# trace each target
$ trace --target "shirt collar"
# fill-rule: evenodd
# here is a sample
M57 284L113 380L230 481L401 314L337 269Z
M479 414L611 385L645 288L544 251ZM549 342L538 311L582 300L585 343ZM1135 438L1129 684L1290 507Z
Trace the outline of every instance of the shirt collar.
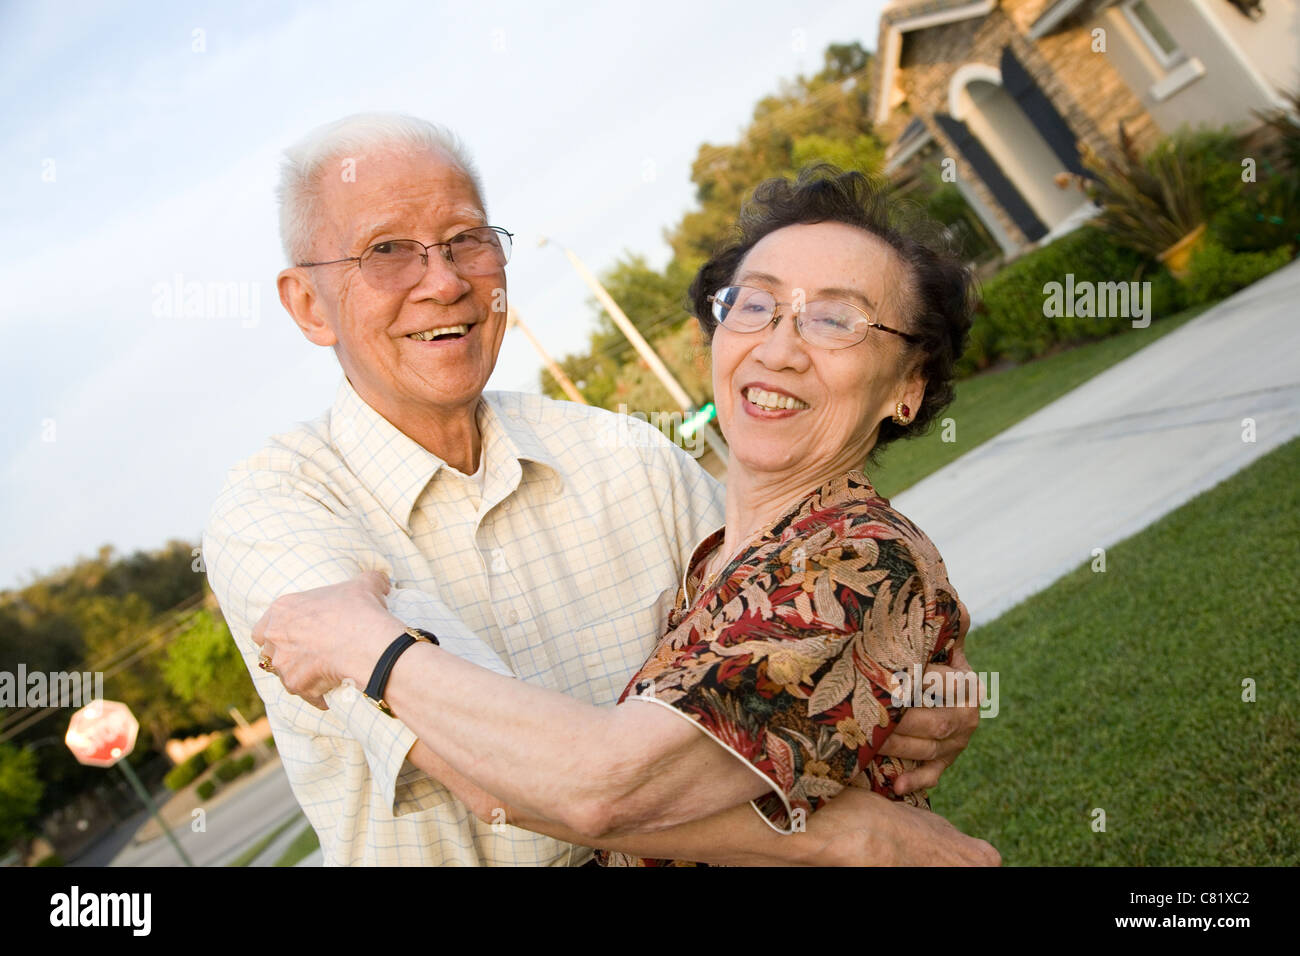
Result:
M404 433L363 400L344 374L340 383L330 415L331 440L347 465L396 523L410 533L410 514L423 490L446 463ZM484 396L480 401L477 418L482 440L482 454L486 455L489 481L495 470L508 466L511 461L532 461L550 470L556 488L562 487L561 472L555 458L526 424L500 412Z
M495 392L485 392L478 408L478 422L485 449L490 447L493 451L488 457L489 479L493 470L512 461L533 463L549 475L552 490L559 492L563 487L563 470L557 458L542 440L518 407L506 408L499 400L501 396Z

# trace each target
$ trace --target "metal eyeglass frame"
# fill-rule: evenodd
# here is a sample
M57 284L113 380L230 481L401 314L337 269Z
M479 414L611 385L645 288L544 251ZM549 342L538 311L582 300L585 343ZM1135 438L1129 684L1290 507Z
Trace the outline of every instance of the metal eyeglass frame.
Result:
M482 229L488 229L503 235L512 240L515 235L502 227L492 226L479 226L464 230L445 241L425 244L413 239L389 239L374 243L367 247L360 255L318 262L294 263L298 267L311 267L350 262L361 263L377 247L388 243L401 242L412 242L423 247L424 251L422 258L427 272L429 250L436 247L446 246L446 252L441 254L444 260L456 266L451 246L456 239L467 233ZM510 254L506 253L504 265L509 262Z
M867 329L876 328L900 337L906 341L915 344L921 340L918 336L889 327L874 321L861 309L851 303L836 299L821 299L813 301L834 302L852 309L861 315ZM812 303L806 303L804 312L794 312L796 328L800 336L811 345L828 350L835 350L851 347L867 339L866 330L856 341L840 346L828 347L808 340L803 331L802 316ZM761 327L750 330L739 330L726 326L724 320L719 318L718 323L739 334L747 334L762 331L781 317L781 307L788 305L793 310L793 304L776 301L774 304L772 318ZM732 306L719 298L720 294L728 289L746 289L771 295L766 290L743 286L728 286L720 289L713 295L707 296L705 300L714 305L724 306L729 313Z

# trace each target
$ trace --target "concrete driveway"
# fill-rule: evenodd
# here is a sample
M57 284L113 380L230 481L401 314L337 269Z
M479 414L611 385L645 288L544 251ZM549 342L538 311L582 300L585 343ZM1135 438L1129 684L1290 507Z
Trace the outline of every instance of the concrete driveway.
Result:
M987 622L1092 557L1092 549L1107 547L1130 536L1300 432L1300 260L1226 300L895 497L892 503L930 536L947 562L950 578L970 611L974 626ZM1254 421L1254 441L1243 440L1245 418Z

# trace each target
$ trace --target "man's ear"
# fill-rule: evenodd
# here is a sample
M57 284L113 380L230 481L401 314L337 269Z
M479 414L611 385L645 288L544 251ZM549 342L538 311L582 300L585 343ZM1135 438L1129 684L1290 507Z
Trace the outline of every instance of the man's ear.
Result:
M282 305L289 313L306 338L314 344L329 347L337 344L337 336L325 320L320 297L312 281L297 266L283 270L277 277L277 287Z

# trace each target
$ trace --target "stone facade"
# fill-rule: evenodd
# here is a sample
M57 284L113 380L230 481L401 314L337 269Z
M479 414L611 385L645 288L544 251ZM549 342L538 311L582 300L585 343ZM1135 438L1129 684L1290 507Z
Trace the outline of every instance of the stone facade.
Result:
M984 15L904 32L894 82L898 92L876 88L874 96L894 95L895 104L878 130L884 142L892 142L914 117L922 121L939 149L920 153L910 162L931 161L936 157L955 159L957 174L985 207L985 216L993 213L1003 231L1024 249L1033 243L935 120L935 114L950 113L949 88L955 71L972 63L998 70L1004 48L1009 48L1070 128L1080 147L1086 146L1105 158L1116 156L1120 121L1140 151L1149 148L1161 134L1146 109L1103 52L1094 52L1092 29L1100 24L1098 14L1110 0L1088 1L1043 37L1031 40L1029 30L1053 0L1004 0ZM886 11L881 24L882 42L890 26L920 13L932 13L945 7L944 3L897 4ZM959 8L970 4L954 3L946 6Z

